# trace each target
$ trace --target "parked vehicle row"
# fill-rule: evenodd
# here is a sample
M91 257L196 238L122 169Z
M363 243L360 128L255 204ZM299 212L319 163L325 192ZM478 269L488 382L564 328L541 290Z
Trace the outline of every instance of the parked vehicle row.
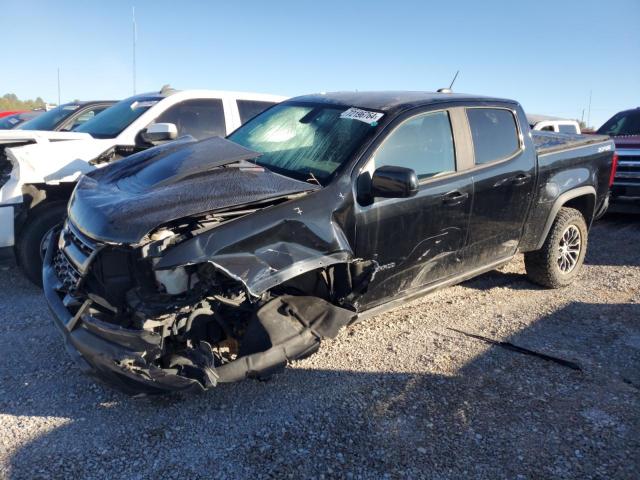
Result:
M83 102L62 105L23 125L21 129L0 132L0 248L15 248L16 259L29 279L40 285L42 263L41 254L46 233L64 217L68 200L79 176L145 149L187 135L197 139L215 136L225 136L262 110L284 99L279 96L249 93L198 90L178 91L168 87L158 92L137 95L118 102Z
M82 137L71 131L116 103L115 101L85 101L83 102L72 102L61 105L45 112L33 119L7 131L0 131L0 148L6 148L44 141L72 139Z
M445 93L397 92L356 92L309 95L288 100L271 107L243 124L237 95L222 101L225 123L218 131L185 130L177 114L151 114L163 102L187 102L188 94L166 93L124 100L81 128L91 139L39 144L5 150L19 169L19 182L31 182L21 174L32 158L40 160L34 191L50 192L46 178L75 182L78 171L83 173L69 200L68 218L47 237L42 278L46 299L71 352L86 369L128 392L200 391L222 383L269 376L292 360L314 354L323 338L335 336L342 327L434 290L487 272L523 252L528 276L542 286L556 288L570 284L579 273L586 253L589 226L605 207L614 170L614 143L606 136L581 136L532 131L520 104L511 100ZM175 138L181 132L194 136L135 153L139 146ZM113 140L130 127L129 143ZM193 112L203 99L177 111ZM126 127L123 118L138 117Z
M618 157L617 169L612 188L612 201L613 209L620 211L640 212L640 108L626 110L618 113L606 122L598 129L597 134L611 136L614 140Z
M17 128L21 125L31 120L44 113L44 110L32 110L34 111L29 111L11 114L12 115L5 116L0 119L0 130L8 130Z
M0 118L2 118L16 114L23 113L27 111L25 110L6 110L8 111L4 111L0 112Z

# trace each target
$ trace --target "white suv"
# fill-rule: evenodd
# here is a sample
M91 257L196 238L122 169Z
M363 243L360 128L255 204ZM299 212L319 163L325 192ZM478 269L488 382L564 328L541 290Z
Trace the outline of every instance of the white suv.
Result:
M19 264L30 280L37 284L41 284L41 265L42 241L47 232L64 217L67 202L79 176L108 163L153 146L187 135L200 139L213 136L224 137L249 119L286 98L280 96L250 93L198 90L178 91L164 87L160 92L141 94L122 100L77 128L72 134L81 137L62 141L46 140L31 145L0 149L0 170L7 172L0 177L0 248L6 250L13 246Z

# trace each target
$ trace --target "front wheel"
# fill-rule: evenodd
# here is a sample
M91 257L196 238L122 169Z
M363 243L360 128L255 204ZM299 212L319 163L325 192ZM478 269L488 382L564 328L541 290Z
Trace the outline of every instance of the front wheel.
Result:
M562 207L559 212L541 249L536 251L525 253L524 259L526 271L529 279L538 284L550 288L558 288L566 286L572 283L581 270L587 247L587 226L582 214L577 209Z
M63 203L51 203L53 204L39 206L37 211L30 213L23 227L15 247L18 263L28 279L37 286L42 286L42 267L44 250L46 246L45 241L48 237L47 234L57 225L63 220L66 212L66 205Z

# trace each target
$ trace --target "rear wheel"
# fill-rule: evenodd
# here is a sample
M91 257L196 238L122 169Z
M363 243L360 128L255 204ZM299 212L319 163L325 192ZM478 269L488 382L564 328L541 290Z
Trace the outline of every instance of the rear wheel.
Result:
M566 286L572 283L581 270L587 247L587 226L583 216L577 209L561 208L541 249L533 252L525 253L525 267L529 279L536 283L549 288L558 288Z
M66 205L61 202L39 206L37 210L29 214L25 224L22 229L16 245L16 255L20 266L28 279L37 286L42 286L42 267L44 252L47 246L46 241L51 230L63 220L66 212Z

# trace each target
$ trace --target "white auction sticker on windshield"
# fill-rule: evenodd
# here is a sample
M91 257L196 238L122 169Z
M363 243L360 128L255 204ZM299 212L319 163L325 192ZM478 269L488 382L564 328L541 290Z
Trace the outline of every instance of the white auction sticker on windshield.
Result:
M62 108L65 110L77 110L79 107L79 105L66 105Z
M352 107L347 110L341 113L340 118L345 118L357 120L364 122L368 124L375 124L379 119L383 117L383 113L376 112L359 109L359 108Z

